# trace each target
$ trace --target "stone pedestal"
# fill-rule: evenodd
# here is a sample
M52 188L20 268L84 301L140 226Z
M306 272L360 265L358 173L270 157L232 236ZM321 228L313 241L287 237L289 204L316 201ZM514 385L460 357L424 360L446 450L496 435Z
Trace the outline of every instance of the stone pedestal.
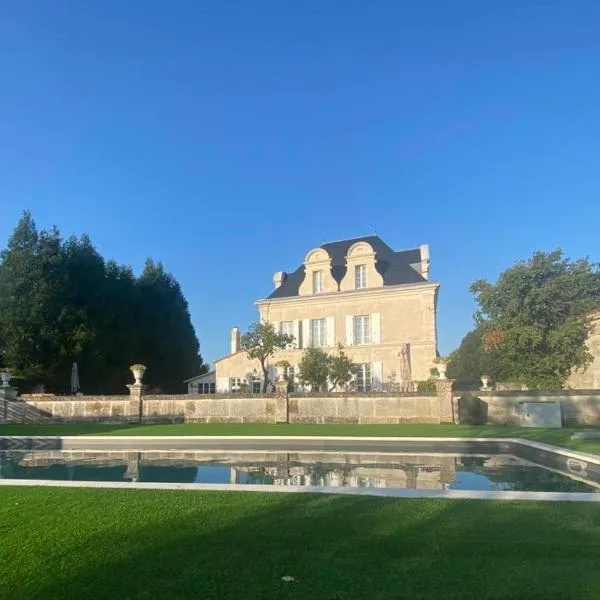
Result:
M287 380L278 380L275 385L276 389L276 423L287 423L289 420L288 393L288 384Z
M436 390L438 398L440 411L440 423L455 423L453 401L453 392L454 380L450 379L436 380Z
M8 421L9 406L9 402L13 402L17 400L18 392L17 388L9 386L4 387L0 387L0 420L4 421Z
M143 384L134 384L136 383L127 385L130 394L130 398L128 414L128 420L131 422L137 422L141 423L143 419L143 403L142 399L145 387Z

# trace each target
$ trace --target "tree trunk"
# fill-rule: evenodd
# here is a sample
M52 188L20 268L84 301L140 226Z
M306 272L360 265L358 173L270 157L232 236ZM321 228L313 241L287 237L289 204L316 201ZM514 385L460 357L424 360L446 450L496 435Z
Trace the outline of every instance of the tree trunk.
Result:
M262 392L265 393L267 392L268 378L268 371L264 361L261 361L261 366L263 373L263 379Z

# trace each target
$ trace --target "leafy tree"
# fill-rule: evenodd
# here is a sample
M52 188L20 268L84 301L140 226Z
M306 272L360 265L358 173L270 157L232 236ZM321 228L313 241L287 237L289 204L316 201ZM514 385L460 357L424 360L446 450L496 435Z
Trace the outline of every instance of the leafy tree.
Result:
M585 345L589 329L586 313L600 304L600 267L586 259L572 261L564 257L561 249L549 253L537 252L527 261L518 262L501 274L495 285L483 280L475 281L470 287L479 305L476 322L482 334L483 348L503 378L521 381L534 388L561 387L572 369L584 368L592 359Z
M478 388L481 384L480 377L487 374L495 380L502 376L498 367L491 358L490 354L484 351L484 347L482 333L481 329L478 328L466 334L458 348L450 354L448 362L447 373L448 377L456 380L456 387L459 389L465 389Z
M267 391L268 381L268 375L267 360L274 355L276 351L284 349L293 343L294 339L293 336L277 332L271 322L253 323L247 332L241 336L241 346L246 352L250 359L258 359L263 373L263 380L262 389L263 393Z
M333 391L336 387L345 385L350 382L357 369L357 365L351 361L347 355L343 351L343 347L340 343L338 347L338 355L328 355L328 379L330 383L330 391Z
M319 391L327 389L328 378L330 373L330 358L321 348L312 347L306 349L299 364L299 379L302 385L310 385L313 391Z

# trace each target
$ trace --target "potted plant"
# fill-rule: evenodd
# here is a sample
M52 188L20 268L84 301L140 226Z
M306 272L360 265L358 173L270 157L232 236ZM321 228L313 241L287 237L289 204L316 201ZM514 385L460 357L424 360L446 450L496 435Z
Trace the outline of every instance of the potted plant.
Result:
M134 381L135 385L142 385L142 379L144 374L146 370L146 366L139 363L137 363L130 366L130 369L134 377Z
M290 365L289 361L285 360L280 360L275 363L275 365L277 369L277 377L278 381L282 381L285 379L286 371L290 366Z
M439 379L442 380L446 379L446 372L448 363L448 359L446 357L438 356L434 362L436 363L439 376Z
M482 375L480 378L483 386L480 391L487 391L491 389L489 386L490 376L488 375Z

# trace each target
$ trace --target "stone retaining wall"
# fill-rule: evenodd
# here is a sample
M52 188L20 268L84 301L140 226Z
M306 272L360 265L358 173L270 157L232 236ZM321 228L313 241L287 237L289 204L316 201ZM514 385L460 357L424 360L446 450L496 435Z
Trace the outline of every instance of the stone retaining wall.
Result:
M440 423L440 404L437 395L416 395L379 394L375 395L349 395L297 396L291 395L289 399L289 423L350 423L373 424L424 423Z
M517 425L521 423L521 410L524 402L560 402L563 425L600 425L600 390L573 390L539 391L534 390L522 391L510 391L475 392L455 397L455 412L458 416L458 423L507 424Z
M5 399L0 396L0 422L27 423L62 422L147 423L155 422L242 423L344 423L377 424L458 422L463 423L520 424L522 403L537 401L560 401L564 425L600 425L600 390L554 391L495 391L452 395L452 381L439 382L437 394L405 394L387 393L349 394L274 394L193 396L187 395L142 396L134 391L128 396L80 396L64 397L44 395Z

